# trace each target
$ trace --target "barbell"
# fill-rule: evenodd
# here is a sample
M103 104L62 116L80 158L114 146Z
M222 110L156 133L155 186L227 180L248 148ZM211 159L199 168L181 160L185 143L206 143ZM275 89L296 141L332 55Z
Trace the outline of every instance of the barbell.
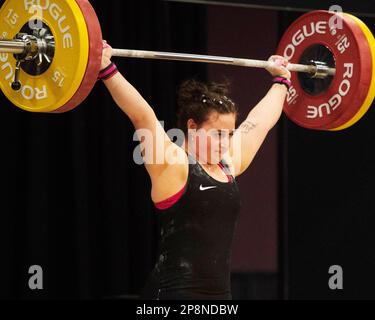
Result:
M85 100L95 85L100 69L102 53L102 36L100 24L93 8L88 0L47 0L42 2L38 0L6 0L0 11L0 87L7 98L16 106L29 112L62 113L74 109ZM358 18L345 13L339 15L326 11L313 11L302 16L291 25L283 36L278 47L277 54L282 55L290 61L288 68L292 73L292 86L288 93L284 108L285 112L290 119L300 126L311 129L335 131L349 128L363 117L370 107L375 97L375 40L369 28ZM270 66L269 61L202 55L119 49L113 49L113 56L120 57L185 61L224 64L245 67L266 68ZM342 24L331 24L332 18L341 18Z

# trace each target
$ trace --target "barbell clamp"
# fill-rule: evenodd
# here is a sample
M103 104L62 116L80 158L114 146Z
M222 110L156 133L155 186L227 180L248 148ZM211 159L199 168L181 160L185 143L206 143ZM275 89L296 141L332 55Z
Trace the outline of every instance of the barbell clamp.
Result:
M317 61L311 60L311 64L315 66L316 68L316 69L315 73L311 75L311 78L320 79L324 79L328 77L330 68L328 67L326 63L319 61Z

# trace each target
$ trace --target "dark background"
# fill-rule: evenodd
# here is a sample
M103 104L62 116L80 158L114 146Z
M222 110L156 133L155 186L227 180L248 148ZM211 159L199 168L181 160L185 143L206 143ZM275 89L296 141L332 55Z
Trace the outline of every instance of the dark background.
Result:
M0 270L1 274L0 299L49 299L136 298L154 263L157 246L157 223L150 195L150 182L145 170L133 162L132 156L136 143L132 141L134 130L129 120L113 102L102 84L98 83L88 99L74 111L61 115L32 114L16 109L1 94L0 101L0 218ZM233 270L232 283L234 299L373 299L375 257L374 250L375 201L373 195L374 162L373 139L374 112L371 108L362 121L346 131L335 133L310 131L296 126L283 116L278 125L270 134L250 169L239 181L244 205L233 249ZM102 24L103 35L113 47L226 55L264 59L276 51L278 41L286 27L302 13L271 10L155 1L97 1L92 1ZM189 78L218 81L227 76L233 83L233 98L241 107L241 120L268 90L270 78L265 71L187 63L116 59L119 69L155 109L160 120L165 120L167 129L174 127L176 108L176 89L182 81ZM28 268L32 265L42 265L44 272L44 291L31 291L28 287ZM344 291L332 291L328 289L329 267L337 264L344 268ZM374 19L365 16L364 21L375 31ZM325 2L318 4L327 8L331 5ZM288 1L278 2L285 6Z
M233 6L237 7L263 9L287 11L305 11L303 12L314 10L328 10L330 6L337 5L341 6L345 12L352 13L363 16L375 16L374 0L361 0L357 1L347 0L326 1L308 0L300 1L302 0L289 0L285 1L279 0L165 0L168 1L185 2L207 4L218 4L228 6Z

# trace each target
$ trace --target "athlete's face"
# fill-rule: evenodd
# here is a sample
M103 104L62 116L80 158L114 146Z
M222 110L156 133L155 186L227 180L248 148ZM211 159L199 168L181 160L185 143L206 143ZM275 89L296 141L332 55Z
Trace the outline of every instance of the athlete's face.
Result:
M189 147L191 151L195 153L197 159L201 162L209 164L217 164L223 159L223 155L229 150L233 135L235 130L236 120L236 115L232 113L228 114L220 114L216 112L212 112L208 118L208 120L198 127L191 118L189 121L188 127L191 131L189 143L191 144Z

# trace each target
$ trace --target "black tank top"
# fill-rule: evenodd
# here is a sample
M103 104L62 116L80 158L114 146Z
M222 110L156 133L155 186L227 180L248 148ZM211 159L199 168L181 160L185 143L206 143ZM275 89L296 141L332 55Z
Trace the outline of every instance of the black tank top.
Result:
M240 209L240 195L235 179L230 175L230 182L220 182L210 176L201 166L198 162L193 163L195 159L189 155L189 171L187 183L184 193L177 203L170 208L162 211L157 210L160 227L160 239L158 259L154 268L141 294L141 299L161 300L166 299L170 300L175 299L232 299L230 280L230 264L233 237ZM222 162L225 170L230 174L228 166Z

